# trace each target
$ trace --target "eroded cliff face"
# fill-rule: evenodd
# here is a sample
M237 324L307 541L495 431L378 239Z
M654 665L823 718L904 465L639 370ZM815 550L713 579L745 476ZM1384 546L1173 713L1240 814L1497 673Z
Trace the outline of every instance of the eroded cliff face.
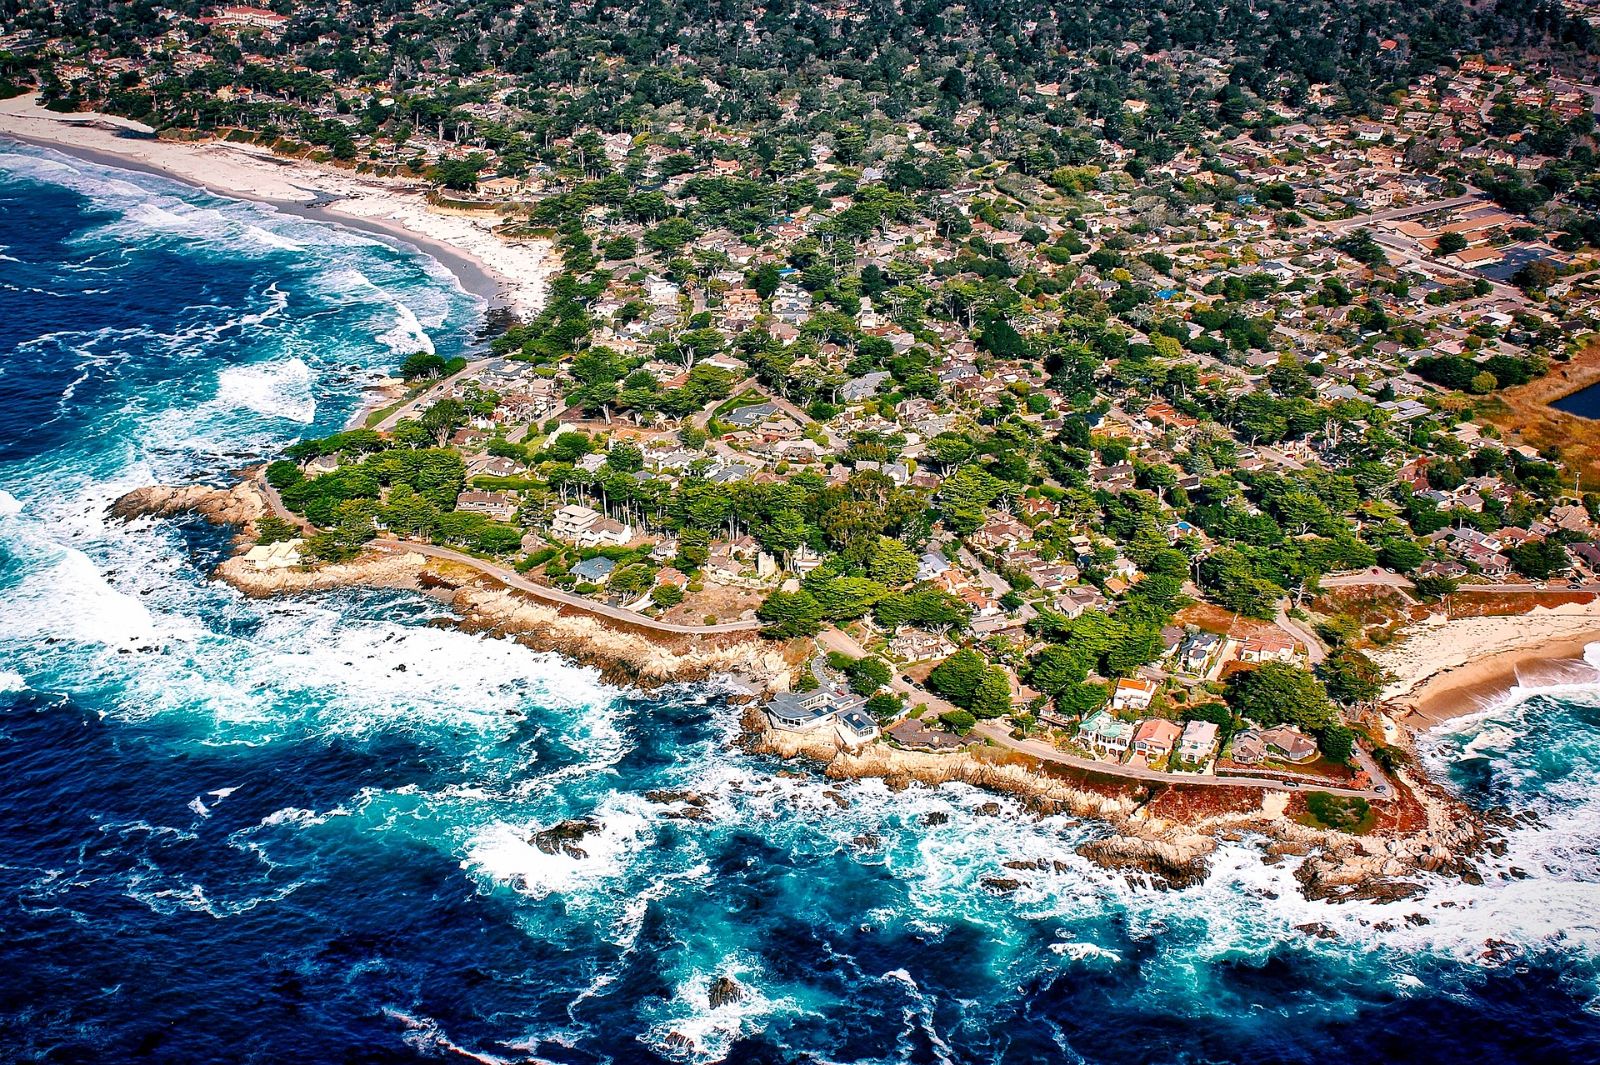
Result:
M959 782L1023 797L1041 814L1064 812L1105 821L1111 834L1078 847L1079 855L1148 886L1175 890L1199 884L1210 874L1211 859L1221 841L1261 837L1264 862L1301 858L1295 876L1307 898L1337 902L1402 899L1420 893L1428 877L1449 877L1477 883L1476 857L1495 843L1480 817L1442 790L1420 779L1400 776L1406 803L1415 803L1418 824L1359 836L1302 825L1290 815L1290 794L1263 790L1223 812L1180 818L1156 815L1146 790L1131 782L1123 793L1103 794L1013 762L991 762L982 749L945 753L907 751L879 743L854 751L845 748L830 734L798 734L771 729L759 713L747 715L753 751L820 762L829 778L882 778L894 787Z
M536 650L555 652L599 668L610 680L647 686L702 680L721 674L736 674L772 691L788 687L791 667L780 647L751 632L700 635L664 633L541 603L512 591L468 582L455 591L450 601L468 629L506 633Z

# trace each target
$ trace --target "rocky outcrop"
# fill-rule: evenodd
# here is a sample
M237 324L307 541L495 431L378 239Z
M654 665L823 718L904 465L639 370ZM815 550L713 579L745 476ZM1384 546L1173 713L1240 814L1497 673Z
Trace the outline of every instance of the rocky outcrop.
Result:
M416 590L422 587L429 560L419 554L378 554L372 553L346 563L264 570L257 569L241 555L231 557L220 564L212 575L250 595L258 597L315 592L355 586Z
M251 482L243 481L228 489L204 485L168 486L151 486L133 490L118 498L110 508L111 516L125 521L144 516L155 517L171 517L187 514L197 514L214 523L244 527L249 526L267 513L266 503Z
M560 854L579 859L587 858L587 853L579 845L586 837L600 829L600 825L591 819L569 819L534 833L528 841L545 854Z
M984 748L939 753L904 750L879 743L847 750L834 739L829 729L803 734L768 728L762 715L754 711L746 716L753 751L785 758L803 758L822 763L825 775L834 779L878 778L897 789L918 784L932 786L955 782L1026 798L1033 809L1044 814L1070 813L1076 816L1121 819L1132 815L1138 804L1131 796L1109 796L1074 787L1067 782L1040 773L1028 765L984 758Z
M715 1009L741 1001L743 997L743 991L739 984L730 977L724 975L717 978L711 985L708 991L708 1003L711 1008Z
M702 680L718 674L735 674L757 679L777 689L786 688L791 669L780 648L751 632L700 635L664 633L642 627L634 628L534 601L505 589L483 587L471 582L460 585L450 600L466 629L510 634L533 649L558 653L577 661L596 666L610 681L645 686Z
M1196 885L1204 881L1209 871L1209 856L1215 850L1216 840L1210 836L1194 835L1168 840L1119 835L1079 846L1077 853L1103 868L1121 871L1151 886L1164 890L1175 890Z

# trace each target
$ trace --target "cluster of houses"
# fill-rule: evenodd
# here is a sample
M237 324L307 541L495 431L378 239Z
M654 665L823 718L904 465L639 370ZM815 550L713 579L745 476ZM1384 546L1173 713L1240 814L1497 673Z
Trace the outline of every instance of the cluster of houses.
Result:
M1158 717L1130 718L1104 708L1089 715L1076 727L1076 744L1099 759L1141 767L1211 773L1218 758L1219 725L1210 721L1195 719L1180 722ZM1226 753L1229 763L1250 768L1269 762L1297 764L1310 762L1318 755L1315 740L1297 728L1285 725L1267 729L1247 728L1231 735Z

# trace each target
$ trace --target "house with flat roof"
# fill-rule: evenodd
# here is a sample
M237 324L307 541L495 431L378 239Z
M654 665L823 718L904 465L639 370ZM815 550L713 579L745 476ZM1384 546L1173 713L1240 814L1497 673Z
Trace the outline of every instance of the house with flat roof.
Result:
M808 731L833 721L835 710L830 704L830 695L825 689L818 689L810 692L782 692L772 697L767 703L766 711L770 721L775 727L791 731Z

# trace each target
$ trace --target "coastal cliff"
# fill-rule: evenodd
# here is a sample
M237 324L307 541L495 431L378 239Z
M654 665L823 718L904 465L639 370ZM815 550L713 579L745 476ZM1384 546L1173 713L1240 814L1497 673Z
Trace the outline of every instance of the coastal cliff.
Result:
M262 597L327 591L345 587L391 588L424 591L451 605L460 627L469 631L509 636L537 651L553 652L598 669L608 681L646 687L703 680L727 674L750 679L756 688L786 689L794 666L780 647L751 632L698 634L666 632L536 601L467 566L413 552L368 552L348 562L259 570L238 553L223 561L212 574L250 596ZM242 538L271 509L254 483L246 480L229 489L201 485L148 487L131 491L114 502L110 514L121 519L197 514L217 524L239 526Z
M1475 812L1436 786L1410 774L1396 774L1401 791L1371 832L1362 836L1312 827L1296 818L1304 799L1286 792L1248 789L1152 788L1130 782L1074 781L1045 771L1049 768L982 747L942 753L911 751L879 743L856 749L845 748L829 734L794 733L770 728L762 715L753 711L745 718L753 752L820 763L826 776L835 779L880 778L894 788L958 782L1019 797L1040 815L1063 813L1105 821L1111 834L1080 846L1079 856L1153 887L1177 890L1205 880L1219 842L1263 838L1263 861L1272 865L1291 857L1303 859L1294 873L1307 899L1343 902L1362 900L1393 901L1419 894L1429 876L1481 882L1475 859L1494 839Z
M1105 822L1109 834L1079 847L1081 857L1155 887L1177 890L1204 881L1220 841L1264 838L1263 861L1300 858L1295 876L1307 898L1335 901L1403 899L1419 892L1427 875L1476 881L1475 857L1493 839L1473 811L1418 775L1395 774L1400 794L1382 806L1377 825L1364 836L1326 830L1303 823L1304 798L1284 792L1237 788L1195 788L1102 778L981 745L942 753L908 750L882 742L849 749L827 735L774 730L753 706L745 717L748 749L756 753L817 763L829 779L881 779L894 788L960 783L1018 797L1039 815L1064 814ZM784 690L805 657L747 632L696 634L668 633L533 599L466 565L413 552L369 552L347 563L262 570L237 554L218 565L214 575L253 597L294 594L357 586L424 591L449 604L463 630L510 636L525 645L596 667L611 682L647 687L731 675L746 678L750 689ZM113 504L112 513L121 518L194 514L246 531L271 508L250 480L230 488L154 486L128 493Z

